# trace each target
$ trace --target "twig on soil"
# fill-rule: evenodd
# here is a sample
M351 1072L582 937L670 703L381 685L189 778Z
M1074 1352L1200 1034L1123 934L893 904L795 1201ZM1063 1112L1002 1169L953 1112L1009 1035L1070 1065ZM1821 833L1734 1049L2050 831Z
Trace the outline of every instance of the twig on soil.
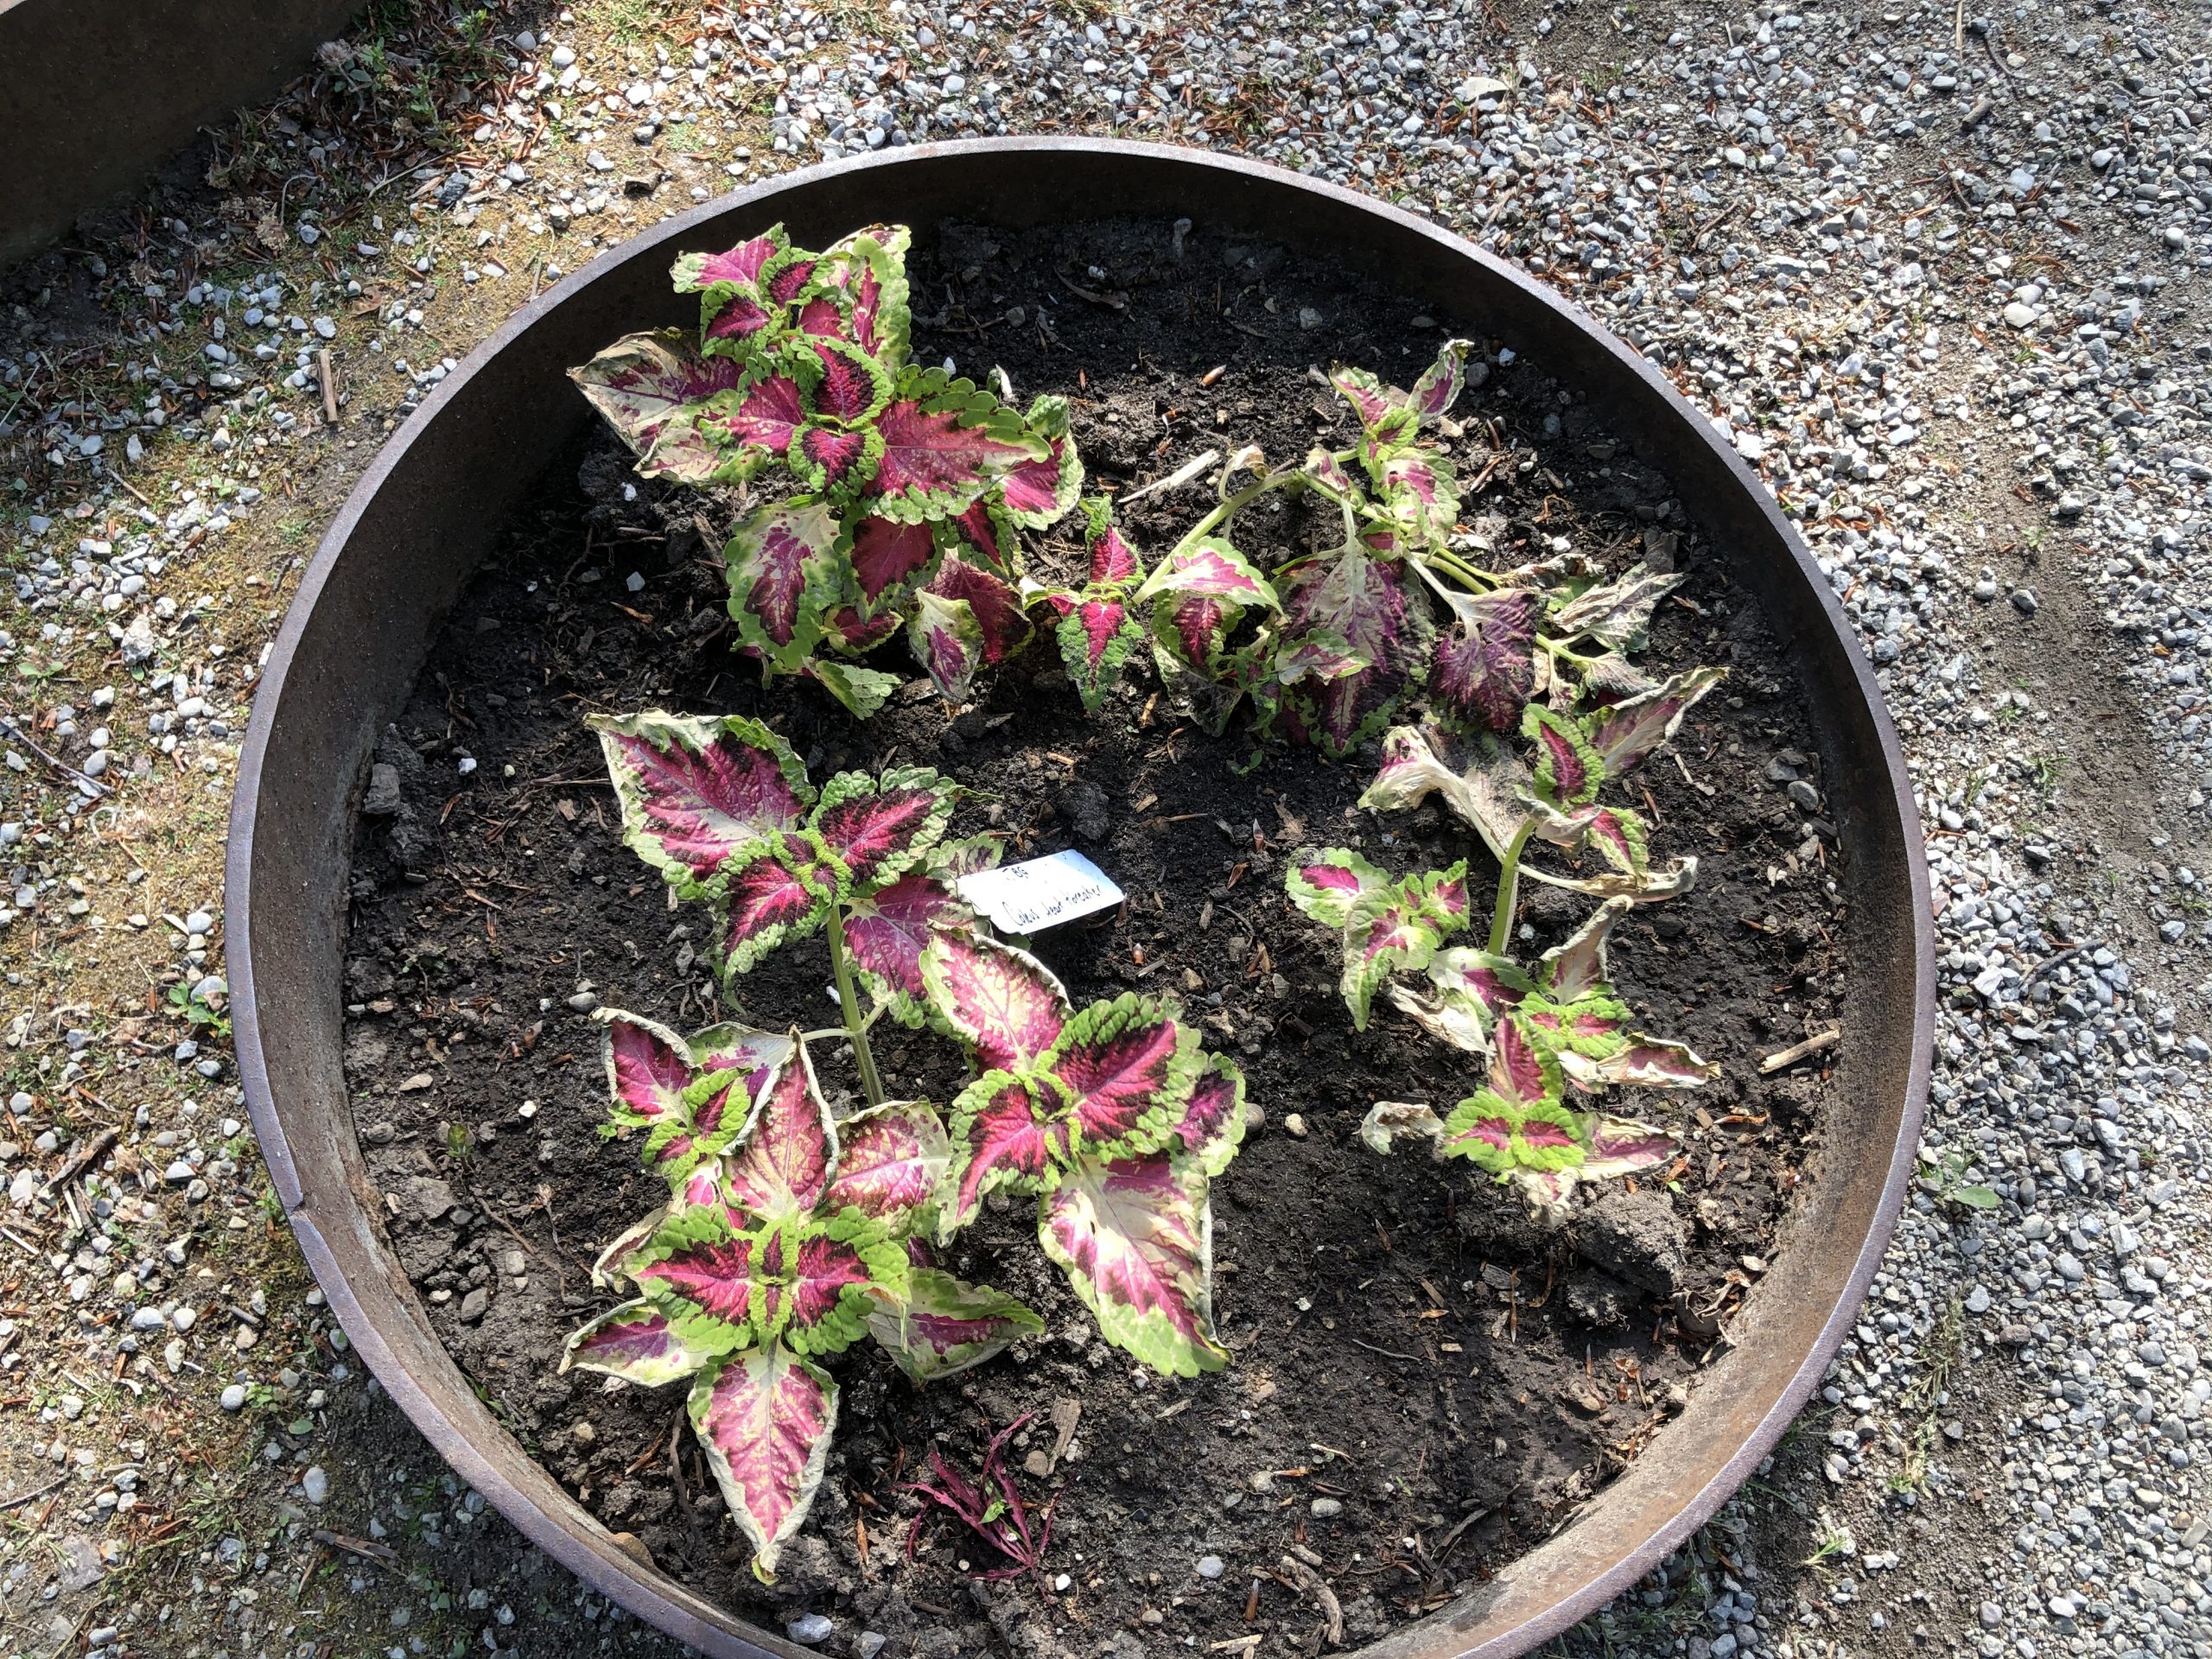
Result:
M321 348L316 353L318 376L321 384L324 409L327 423L334 426L340 423L339 406L335 372L331 353L327 348Z
M11 1499L0 1500L0 1512L5 1512L22 1507L58 1491L68 1483L70 1477L65 1474L44 1487Z
M1353 1338L1353 1345L1375 1354L1392 1359L1411 1363L1419 1363L1419 1357L1385 1349Z
M110 787L98 782L50 753L31 738L10 715L0 715L0 726L48 764L97 798L111 792Z
M119 1132L112 1128L101 1131L73 1152L54 1175L44 1185L41 1193L49 1195L77 1177L95 1164L119 1140Z
M2023 978L2023 990L2042 977L2084 952L2100 948L2097 941L2086 941L2055 953L2031 969Z
M309 1535L314 1541L387 1567L395 1567L398 1559L396 1552L387 1545L318 1528Z
M1798 1043L1765 1057L1759 1062L1760 1075L1770 1075L1799 1061L1835 1046L1840 1039L1840 1027L1832 1027Z
M1293 1555L1287 1554L1280 1558L1280 1567L1297 1585L1302 1593L1312 1598L1320 1607L1326 1621L1326 1638L1331 1646L1341 1645L1344 1637L1343 1614L1340 1605L1332 1589L1312 1567Z

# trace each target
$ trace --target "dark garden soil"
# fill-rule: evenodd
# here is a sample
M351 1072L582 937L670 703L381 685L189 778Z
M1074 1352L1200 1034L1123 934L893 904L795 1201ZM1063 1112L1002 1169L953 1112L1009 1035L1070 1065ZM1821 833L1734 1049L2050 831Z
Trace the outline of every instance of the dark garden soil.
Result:
M444 1340L497 1410L582 1503L704 1595L772 1626L807 1610L835 1619L834 1652L880 1631L888 1655L1152 1649L1266 1634L1266 1650L1306 1649L1322 1616L1293 1586L1317 1570L1341 1603L1347 1645L1420 1614L1544 1539L1662 1430L1773 1243L1821 1120L1818 1078L1758 1079L1758 1058L1840 1017L1844 984L1833 833L1786 786L1820 777L1791 664L1717 556L1687 534L1663 480L1633 463L1529 365L1492 355L1451 447L1465 478L1503 454L1462 520L1495 514L1499 562L1519 562L1555 536L1617 572L1648 547L1689 573L1656 622L1647 667L1726 663L1732 677L1632 784L1661 855L1700 858L1694 893L1635 914L1616 937L1614 977L1649 1027L1722 1063L1723 1079L1690 1095L1623 1096L1616 1108L1680 1127L1686 1154L1669 1185L1584 1192L1566 1230L1540 1236L1516 1200L1460 1166L1370 1153L1355 1129L1376 1098L1455 1103L1477 1084L1474 1068L1384 1007L1360 1034L1337 995L1335 942L1286 904L1283 857L1303 842L1355 844L1394 873L1468 855L1470 839L1434 808L1380 818L1353 807L1374 766L1280 750L1249 771L1249 736L1206 737L1139 662L1098 716L1088 719L1042 640L951 718L918 677L865 726L791 681L765 693L730 652L715 550L734 505L632 480L609 437L581 447L460 601L379 760L398 769L400 798L368 799L352 876L346 1071L391 1236ZM865 1343L836 1361L842 1414L822 1493L773 1589L762 1590L681 1421L682 1389L648 1391L552 1368L566 1332L607 1302L587 1280L597 1246L658 1200L630 1147L599 1138L606 1099L591 999L692 1029L715 1020L701 908L672 909L664 884L624 849L587 713L652 708L766 717L823 777L840 768L928 763L973 787L954 833L1005 832L1009 859L1079 846L1129 893L1123 909L1040 936L1034 945L1081 1002L1134 986L1173 995L1244 1068L1263 1122L1213 1192L1217 1318L1234 1364L1196 1382L1161 1380L1106 1344L1036 1243L1029 1205L1000 1199L950 1252L952 1270L1019 1294L1046 1316L1048 1333L973 1372L920 1392ZM1408 382L1455 323L1267 247L1126 223L1026 235L944 226L915 238L916 356L1070 395L1092 480L1125 488L1164 474L1205 445L1260 442L1274 461L1350 436L1342 406L1307 371L1335 356ZM970 1470L994 1429L1028 1413L1014 1459L1033 1502L1058 1499L1045 1580L982 1586L991 1553L929 1518L906 1560L916 1500L901 1489L931 1445ZM832 1023L825 960L816 941L784 949L741 984L746 1015L764 1025ZM894 1091L948 1103L965 1077L951 1043L888 1027L878 1052ZM1197 512L1203 485L1140 503L1128 517L1140 550L1162 551ZM1591 901L1538 886L1526 891L1524 959L1568 932ZM1295 506L1248 531L1253 552L1309 533ZM858 1097L848 1057L820 1052L826 1087L848 1107ZM1074 548L1046 539L1038 563L1071 562ZM874 660L912 673L898 641Z

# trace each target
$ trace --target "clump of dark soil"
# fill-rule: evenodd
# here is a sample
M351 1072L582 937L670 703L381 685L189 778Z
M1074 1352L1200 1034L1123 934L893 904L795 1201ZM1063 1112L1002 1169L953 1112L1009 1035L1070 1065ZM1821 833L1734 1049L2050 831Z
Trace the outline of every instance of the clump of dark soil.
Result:
M1249 735L1205 736L1141 662L1099 715L1087 718L1043 640L950 718L918 677L864 726L795 682L766 691L730 653L714 537L734 505L632 480L612 440L594 434L467 589L377 760L353 870L346 1075L391 1239L447 1344L502 1416L585 1505L704 1594L772 1626L804 1610L835 1619L834 1652L880 1632L887 1655L1154 1649L1267 1632L1302 1649L1321 1620L1313 1575L1332 1587L1351 1644L1432 1609L1548 1535L1659 1433L1770 1250L1820 1123L1817 1080L1759 1081L1755 1061L1841 1011L1834 834L1785 790L1817 779L1801 685L1726 561L1688 533L1666 487L1530 365L1490 356L1452 447L1465 477L1503 456L1462 516L1491 515L1503 563L1563 539L1618 570L1647 550L1689 573L1655 623L1648 667L1726 663L1732 677L1632 784L1661 855L1700 858L1694 893L1635 914L1616 937L1614 976L1648 1027L1722 1063L1724 1078L1699 1092L1614 1103L1682 1130L1685 1156L1665 1185L1586 1193L1568 1229L1540 1235L1516 1200L1459 1166L1368 1152L1355 1128L1376 1098L1455 1103L1476 1084L1473 1068L1383 1006L1361 1034L1337 995L1334 942L1287 906L1282 859L1302 842L1356 844L1394 873L1473 855L1480 902L1489 861L1436 809L1378 818L1353 806L1373 766L1278 751L1254 769ZM1128 892L1125 907L1035 942L1079 1002L1133 987L1172 994L1244 1068L1265 1122L1214 1191L1217 1318L1234 1364L1195 1383L1162 1380L1108 1344L1036 1245L1029 1205L995 1201L947 1265L1025 1298L1048 1332L978 1370L920 1392L868 1344L836 1360L842 1414L822 1494L776 1587L762 1590L681 1421L682 1395L552 1371L563 1337L606 1302L587 1279L598 1244L658 1202L630 1147L599 1137L605 1104L594 1000L691 1028L719 1017L704 957L706 922L625 849L587 713L649 707L767 718L823 776L841 768L927 763L973 787L954 833L1003 832L1010 859L1080 845ZM1277 460L1350 434L1338 400L1307 373L1333 356L1407 382L1452 329L1482 339L1480 319L1444 319L1275 249L1147 223L1039 232L924 226L913 264L917 356L1070 396L1093 480L1124 487L1163 474L1204 445L1258 442ZM982 1585L990 1553L926 1517L906 1490L931 1445L970 1470L995 1427L1036 1413L1014 1453L1033 1501L1058 1498L1046 1580ZM825 961L816 941L785 948L741 985L745 1014L763 1025L831 1022ZM878 1053L895 1090L948 1102L965 1076L950 1043L887 1027ZM1590 903L1541 886L1526 892L1524 957L1570 931ZM1140 503L1132 539L1156 553L1200 510L1192 492ZM821 1053L826 1086L849 1107L858 1095L846 1056ZM1250 537L1288 547L1304 532L1295 507ZM912 672L897 642L874 660Z

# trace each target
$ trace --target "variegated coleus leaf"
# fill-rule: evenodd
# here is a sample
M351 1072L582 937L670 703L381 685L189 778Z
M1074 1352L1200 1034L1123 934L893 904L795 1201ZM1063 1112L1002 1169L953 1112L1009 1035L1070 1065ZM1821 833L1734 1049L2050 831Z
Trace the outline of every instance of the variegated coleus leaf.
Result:
M1584 730L1610 777L1634 767L1675 734L1688 709L1726 677L1726 669L1699 668L1675 674L1659 685L1586 716Z
M849 596L865 617L894 611L916 583L927 580L938 556L936 539L928 524L904 524L872 514L853 521L848 532L848 564L855 591Z
M1378 507L1413 544L1444 545L1457 522L1459 503L1456 471L1446 458L1425 445L1390 453L1374 453L1370 443L1362 443L1362 458L1369 461L1376 481Z
M931 768L896 766L874 778L861 772L840 773L827 781L810 823L830 855L844 870L849 889L855 893L887 885L920 862L941 839L950 818L959 786Z
M1370 556L1356 547L1346 547L1336 557L1303 569L1285 600L1288 618L1278 659L1304 635L1322 634L1342 642L1360 667L1311 686L1300 683L1285 696L1285 707L1294 716L1294 730L1331 754L1343 756L1389 723L1409 683L1423 671L1431 625L1425 610L1408 591L1403 566Z
M1146 633L1142 624L1131 613L1126 601L1117 596L1092 595L1080 598L1058 625L1054 633L1065 665L1086 711L1096 711L1116 683L1128 655Z
M1141 605L1163 595L1174 594L1207 597L1226 601L1239 607L1280 608L1280 601L1271 582L1224 538L1210 536L1174 550L1142 582L1132 597L1132 603Z
M699 418L702 432L729 456L728 467L737 477L748 477L775 458L789 461L792 442L809 423L810 410L804 385L794 371L798 365L773 354L753 363L736 388L713 399Z
M680 255L670 271L676 292L701 295L701 334L709 352L744 357L776 337L785 320L782 308L799 293L811 272L814 256L800 253L795 259L786 234L780 224L722 252Z
M840 1146L831 1112L822 1097L809 1053L794 1030L790 1052L761 1084L753 1109L724 1162L722 1197L747 1221L784 1221L821 1208L839 1166Z
M1389 988L1394 1004L1433 1035L1468 1052L1486 1056L1497 1020L1535 988L1529 976L1510 960L1479 950L1461 947L1438 951L1427 966L1426 982L1415 986L1395 982Z
M1225 1056L1211 1054L1202 1057L1203 1063L1189 1096L1177 1109L1162 1141L1163 1149L1175 1157L1190 1160L1207 1176L1219 1176L1236 1154L1247 1128L1245 1105L1246 1084L1241 1068Z
M1018 532L995 497L987 495L970 507L942 524L949 545L971 563L1010 581L1020 575L1022 565Z
M1365 1029L1375 993L1393 972L1425 969L1442 939L1466 925L1469 902L1464 861L1442 872L1417 873L1377 892L1364 894L1352 902L1344 930L1344 964L1339 989L1353 1014L1356 1028Z
M988 1287L971 1285L935 1268L917 1268L911 1271L908 1298L899 1308L880 1310L869 1316L869 1332L913 1382L923 1384L966 1370L991 1358L1023 1337L1042 1332L1045 1322L1023 1303Z
M1435 361L1419 377L1403 400L1424 426L1436 423L1447 414L1465 387L1465 362L1472 347L1472 340L1453 337L1444 343Z
M1007 517L1021 528L1040 529L1057 522L1077 505L1086 474L1071 430L1069 405L1064 397L1048 394L1034 399L1022 419L1030 435L1046 447L1043 457L1017 462L1002 480L998 498Z
M1535 837L1571 851L1593 846L1614 868L1626 874L1640 875L1649 869L1649 836L1642 817L1629 809L1611 807L1594 801L1561 812L1530 793L1523 798L1534 817L1532 828Z
M1022 464L1049 459L1050 444L1030 432L1020 416L965 379L954 379L939 368L909 366L900 373L891 401L876 418L873 429L881 435L881 453L872 477L864 480L873 512L896 520L910 522L952 517L972 506L992 486Z
M887 1102L855 1115L836 1128L840 1143L835 1177L825 1189L819 1206L830 1212L850 1207L876 1220L898 1235L925 1230L925 1213L935 1200L950 1164L950 1148L944 1125L932 1107L921 1102Z
M1534 793L1548 804L1563 810L1594 800L1605 775L1604 764L1577 725L1535 703L1523 710L1522 734L1530 741L1538 757L1534 776Z
M746 972L785 941L809 936L823 924L831 906L849 893L843 871L818 836L807 830L785 830L746 844L724 864L708 890L720 913L721 924L711 950L723 979Z
M1510 1018L1499 1022L1494 1033L1488 1085L1459 1103L1447 1118L1439 1147L1445 1156L1465 1157L1492 1173L1506 1176L1519 1169L1547 1171L1578 1166L1586 1155L1581 1122L1561 1102L1562 1079L1557 1062Z
M802 764L783 741L762 724L741 717L683 717L655 710L626 717L592 716L587 722L598 733L620 807L625 842L678 886L693 889L717 874L740 849L793 823L814 798Z
M1318 447L1309 452L1300 469L1313 488L1326 498L1341 505L1352 504L1364 493L1336 454Z
M1154 1000L1125 993L1071 1014L1050 1049L1019 1068L987 1071L954 1103L951 1135L954 1151L946 1232L971 1220L983 1195L998 1189L1046 1192L1081 1160L1140 1156L1182 1141L1187 1107L1202 1067L1198 1038ZM1213 1134L1202 1122L1190 1127L1203 1142Z
M1342 849L1315 849L1308 847L1294 854L1286 872L1285 889L1292 903L1309 918L1331 928L1342 929L1349 920L1353 905L1363 896L1389 887L1391 879L1357 852Z
M905 264L912 234L906 226L875 226L849 234L821 255L795 321L803 334L848 340L869 354L882 368L894 373L906 364L909 349L910 299Z
M687 1402L687 1414L729 1511L753 1548L753 1571L764 1582L772 1582L781 1548L804 1520L819 1488L836 1421L837 1388L830 1376L779 1342L747 1348L700 1375Z
M1565 603L1553 614L1551 631L1562 642L1584 635L1616 652L1641 648L1656 603L1684 579L1680 574L1659 574L1639 563L1617 582L1593 587Z
M634 1289L634 1283L629 1277L626 1267L664 1224L670 1211L676 1205L659 1206L639 1221L630 1225L603 1247L593 1263L589 1276L594 1287L605 1290Z
M825 1217L808 1215L754 1224L723 1205L702 1205L675 1211L626 1268L645 1298L666 1316L674 1332L686 1342L726 1353L780 1341L799 1354L839 1353L864 1333L868 1313L905 1296L910 1267L905 1247L880 1224L851 1209Z
M848 563L840 548L841 528L837 514L827 503L809 495L761 505L738 523L722 552L729 589L728 606L741 644L758 653L771 673L798 671L824 638L830 614L842 603Z
M1332 367L1327 378L1331 385L1350 403L1363 429L1371 429L1383 424L1400 404L1389 388L1369 370L1340 364Z
M1721 1074L1719 1065L1704 1060L1681 1043L1651 1038L1637 1032L1627 1032L1619 1044L1602 1058L1594 1058L1574 1053L1561 1054L1561 1063L1568 1080L1587 1091L1610 1086L1647 1088L1691 1088L1713 1081Z
M582 1369L610 1374L640 1386L657 1387L693 1375L719 1357L721 1351L678 1335L666 1315L647 1299L639 1298L600 1314L571 1334L563 1345L559 1370Z
M744 463L724 445L702 436L699 423L708 416L711 399L735 391L745 378L744 367L724 358L702 357L678 330L627 336L569 373L580 389L639 458L639 474L687 483L733 482L744 474Z
M1610 976L1605 951L1610 933L1633 906L1626 898L1614 898L1603 904L1566 940L1545 951L1538 961L1535 987L1552 1001L1567 1004L1609 986Z
M849 959L875 1000L889 1004L893 1015L905 1025L918 1027L925 1022L927 1009L919 961L924 949L937 931L963 929L973 922L973 913L944 879L912 870L886 887L855 896L843 922Z
M1432 704L1449 718L1473 728L1503 733L1518 727L1535 681L1535 639L1543 604L1541 594L1528 588L1499 588L1486 594L1453 595L1454 626L1436 639L1427 677Z
M1581 1164L1549 1170L1516 1169L1506 1178L1529 1202L1535 1217L1544 1228L1556 1228L1569 1219L1571 1195L1578 1184L1629 1176L1662 1166L1674 1155L1677 1144L1672 1136L1655 1127L1599 1113L1584 1123L1587 1153Z
M946 556L929 586L917 595L918 607L909 632L915 656L947 702L965 701L974 673L982 666L995 666L1027 643L1033 632L1019 590L1000 576L958 557Z
M1044 964L1027 953L993 941L960 934L938 933L921 952L920 972L931 1004L952 1031L969 1044L979 1071L1027 1068L1058 1040L1071 1013L1062 982Z
M1107 1339L1166 1374L1190 1376L1222 1368L1229 1357L1214 1337L1211 1291L1211 1215L1207 1176L1194 1163L1162 1155L1115 1162L1083 1161L1042 1202L1039 1235L1047 1255L1065 1269L1078 1296L1089 1306Z

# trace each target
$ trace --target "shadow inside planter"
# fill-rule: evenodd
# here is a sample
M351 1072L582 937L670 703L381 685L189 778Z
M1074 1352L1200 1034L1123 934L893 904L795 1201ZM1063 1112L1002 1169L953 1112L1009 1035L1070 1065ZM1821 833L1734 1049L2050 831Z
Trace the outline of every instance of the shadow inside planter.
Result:
M1624 1591L1714 1510L1778 1438L1848 1330L1903 1200L1925 1093L1933 1018L1933 952L1927 877L1909 784L1869 669L1810 559L1758 481L1658 373L1554 295L1410 215L1274 168L1162 147L1073 140L1005 140L912 149L801 172L666 222L545 293L475 353L379 455L321 545L272 651L240 767L226 872L238 1055L252 1116L276 1186L321 1283L366 1362L443 1456L542 1548L633 1611L712 1655L804 1651L731 1617L625 1552L494 1420L441 1344L374 1221L379 1200L359 1158L340 1065L340 967L351 828L374 737L405 700L443 615L547 465L594 418L564 372L625 332L693 321L696 302L671 292L666 271L677 251L724 246L782 220L798 243L822 246L861 223L969 218L1015 226L1103 214L1190 218L1338 259L1400 292L1467 320L1587 397L1593 414L1668 477L1697 529L1758 599L1809 690L1826 788L1843 845L1853 1014L1826 1109L1825 1149L1808 1172L1781 1243L1688 1409L1563 1531L1453 1605L1368 1649L1389 1659L1522 1653Z

